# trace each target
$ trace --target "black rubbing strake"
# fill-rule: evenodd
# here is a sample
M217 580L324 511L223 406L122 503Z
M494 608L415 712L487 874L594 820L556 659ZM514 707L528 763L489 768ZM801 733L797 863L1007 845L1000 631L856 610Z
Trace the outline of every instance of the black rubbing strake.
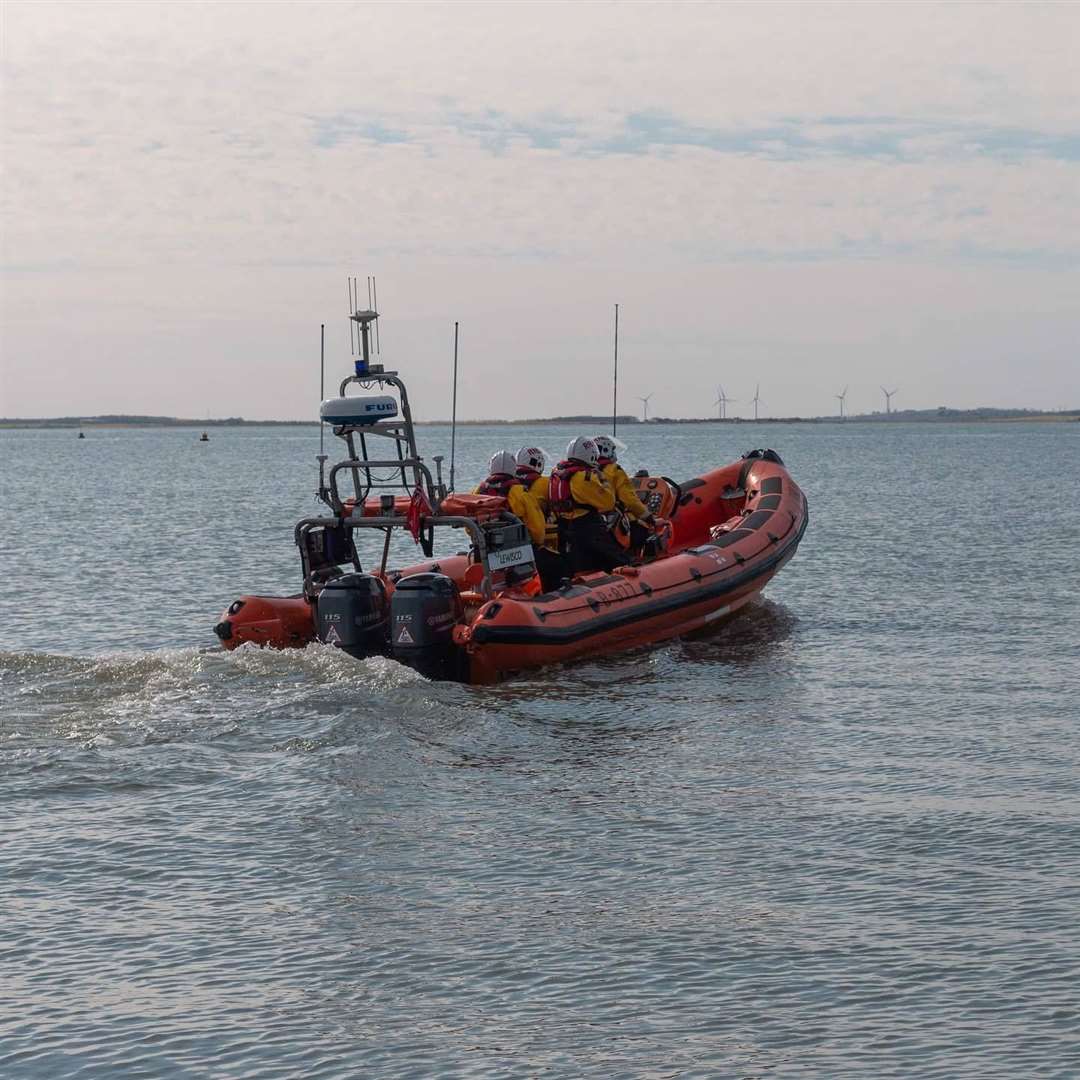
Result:
M743 523L743 528L748 529L757 529L764 525L773 515L772 510L758 510L751 514Z
M713 542L713 546L719 548L723 548L735 543L747 536L751 535L751 531L742 528L726 534Z

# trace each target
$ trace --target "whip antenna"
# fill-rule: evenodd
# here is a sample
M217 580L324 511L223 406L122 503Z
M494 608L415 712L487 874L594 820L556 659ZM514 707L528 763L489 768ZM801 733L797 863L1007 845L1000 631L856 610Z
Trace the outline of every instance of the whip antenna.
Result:
M376 278L375 280L374 274L371 278L372 304L372 309L378 311ZM381 355L381 343L380 328L378 322L375 323L375 342L377 355Z
M454 492L455 448L456 426L456 410L458 367L458 343L459 323L455 320L454 329L454 342L452 392L451 450L450 455L449 484L449 491Z
M325 426L322 416L321 404L325 397L325 324L320 324L320 452L318 456L319 466L319 496L322 497L325 490L325 464L327 457L324 451L324 444Z
M350 355L355 355L355 340L354 325L352 321L352 316L355 311L352 294L352 279L347 276L347 313L349 317L350 339Z
M612 429L613 438L617 433L617 386L618 364L618 336L619 306L616 302L615 307L614 350L613 402Z

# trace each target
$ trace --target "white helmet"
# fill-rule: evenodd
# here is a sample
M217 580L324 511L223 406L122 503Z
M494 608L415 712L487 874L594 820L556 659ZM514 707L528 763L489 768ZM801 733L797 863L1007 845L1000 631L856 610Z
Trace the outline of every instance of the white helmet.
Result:
M617 460L617 444L611 437L604 435L593 436L593 440L596 445L599 457L613 462Z
M598 452L596 444L590 437L578 437L571 441L567 447L566 456L568 460L576 460L594 467L598 465Z
M508 475L512 476L516 471L517 463L514 454L506 450L501 450L492 455L489 464L489 475Z
M516 462L518 470L527 470L542 473L545 467L546 461L544 453L540 449L533 447L519 449L516 456Z

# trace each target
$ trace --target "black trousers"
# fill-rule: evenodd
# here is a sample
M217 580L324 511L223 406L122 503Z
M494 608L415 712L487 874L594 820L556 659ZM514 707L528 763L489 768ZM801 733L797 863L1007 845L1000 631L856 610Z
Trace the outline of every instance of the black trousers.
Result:
M559 587L563 579L571 576L572 572L568 560L558 553L546 548L534 545L534 551L536 567L541 579L542 588L546 592L553 591Z
M617 566L626 565L632 557L613 538L603 517L598 513L591 513L560 523L560 541L575 573L599 570L611 571Z
M649 529L635 520L630 521L630 548L632 553L636 556L641 557L643 547L647 539L653 535L653 531Z

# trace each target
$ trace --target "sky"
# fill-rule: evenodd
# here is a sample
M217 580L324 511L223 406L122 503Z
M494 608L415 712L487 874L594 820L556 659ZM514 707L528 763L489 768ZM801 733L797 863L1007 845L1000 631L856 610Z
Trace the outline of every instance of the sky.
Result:
M328 385L350 371L346 277L377 277L382 362L406 374L417 418L448 417L454 321L460 322L459 417L509 418L610 411L614 304L619 303L620 412L636 412L649 393L651 416L714 416L718 385L733 399L728 415L749 416L758 384L762 415L833 414L845 385L849 414L884 408L881 384L898 389L893 406L1080 408L1080 4L644 4L54 3L7 0L0 6L0 417L142 413L315 419L319 394L319 326L325 323Z

